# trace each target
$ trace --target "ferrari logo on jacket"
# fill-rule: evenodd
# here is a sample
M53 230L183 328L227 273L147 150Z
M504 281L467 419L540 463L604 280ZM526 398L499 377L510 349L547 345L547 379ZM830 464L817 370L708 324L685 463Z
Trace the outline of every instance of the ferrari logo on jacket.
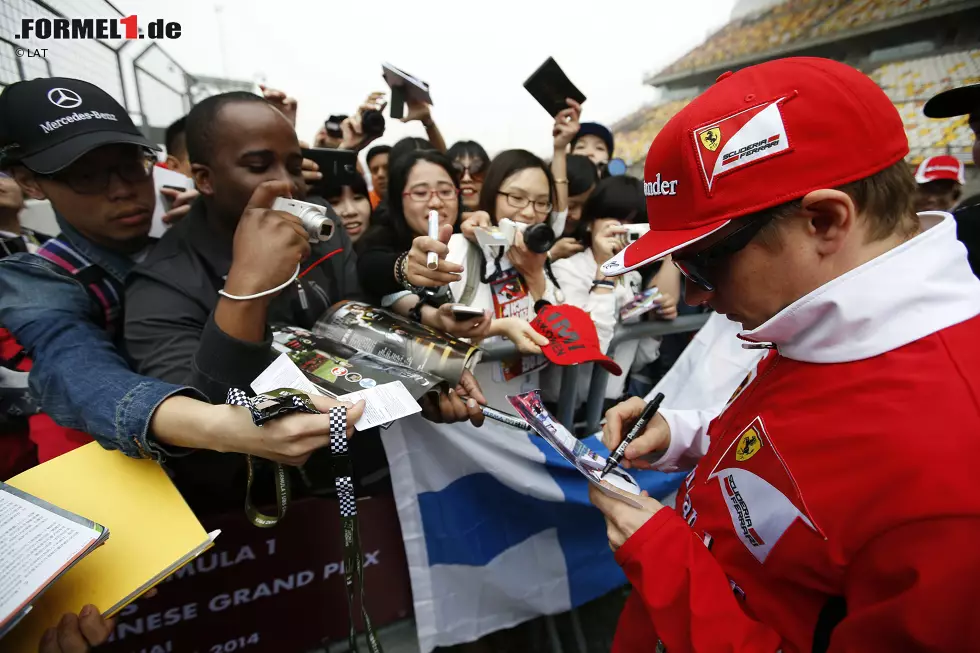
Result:
M715 465L707 478L718 479L720 492L730 515L735 534L748 550L759 562L764 563L770 552L789 527L798 519L815 531L819 532L808 514L794 479L780 457L766 431L761 417L756 417L732 443Z
M736 453L736 461L741 462L746 461L756 454L762 447L762 442L759 433L750 425L741 436L738 442Z

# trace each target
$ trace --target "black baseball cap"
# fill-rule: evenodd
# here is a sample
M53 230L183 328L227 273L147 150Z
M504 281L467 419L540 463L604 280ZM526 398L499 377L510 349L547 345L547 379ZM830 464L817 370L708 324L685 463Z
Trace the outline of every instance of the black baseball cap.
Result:
M969 114L980 114L980 84L972 84L956 88L946 90L929 99L923 107L923 111L926 116L932 118L945 118Z
M133 144L154 150L160 149L148 140L133 123L126 109L107 93L93 84L77 79L54 77L15 82L0 94L0 164L20 163L39 174L50 174L63 169L91 150L109 144Z
M609 156L612 157L614 150L614 138L612 132L606 127L598 123L590 122L581 123L579 131L571 141L572 149L576 142L582 137L586 135L592 135L598 137L606 144Z

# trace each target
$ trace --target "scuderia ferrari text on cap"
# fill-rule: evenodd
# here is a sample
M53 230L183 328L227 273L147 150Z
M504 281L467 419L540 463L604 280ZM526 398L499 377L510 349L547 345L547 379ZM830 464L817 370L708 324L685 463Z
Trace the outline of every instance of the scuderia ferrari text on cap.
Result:
M84 154L100 146L119 143L133 144L152 149L158 148L146 139L132 121L125 108L107 93L93 84L71 78L40 78L11 85L0 94L0 149L3 164L20 163L38 173L49 174L65 168Z
M730 221L799 198L816 189L837 187L872 175L903 159L909 151L902 119L887 96L868 76L845 64L821 58L796 57L771 61L720 76L717 81L670 120L655 138L646 158L644 187L651 230L601 266L604 275L615 276L647 264L695 242L726 226Z

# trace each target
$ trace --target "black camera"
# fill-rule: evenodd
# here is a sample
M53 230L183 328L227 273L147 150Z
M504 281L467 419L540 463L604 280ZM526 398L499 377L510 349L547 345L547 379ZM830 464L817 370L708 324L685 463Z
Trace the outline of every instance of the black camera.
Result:
M362 130L364 135L373 137L383 135L386 125L385 119L381 112L374 109L362 111Z
M556 241L555 234L551 226L545 223L528 226L523 232L523 237L525 244L530 251L540 254L548 252L552 247Z

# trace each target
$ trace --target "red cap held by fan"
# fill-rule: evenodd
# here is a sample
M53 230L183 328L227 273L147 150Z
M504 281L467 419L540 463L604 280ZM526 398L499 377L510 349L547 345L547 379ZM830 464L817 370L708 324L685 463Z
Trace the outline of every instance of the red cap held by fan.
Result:
M568 305L546 305L539 310L531 324L532 328L549 339L549 345L542 347L543 354L550 362L563 366L592 362L597 362L612 374L618 376L622 374L622 369L615 361L602 353L597 332L592 318L582 309Z

